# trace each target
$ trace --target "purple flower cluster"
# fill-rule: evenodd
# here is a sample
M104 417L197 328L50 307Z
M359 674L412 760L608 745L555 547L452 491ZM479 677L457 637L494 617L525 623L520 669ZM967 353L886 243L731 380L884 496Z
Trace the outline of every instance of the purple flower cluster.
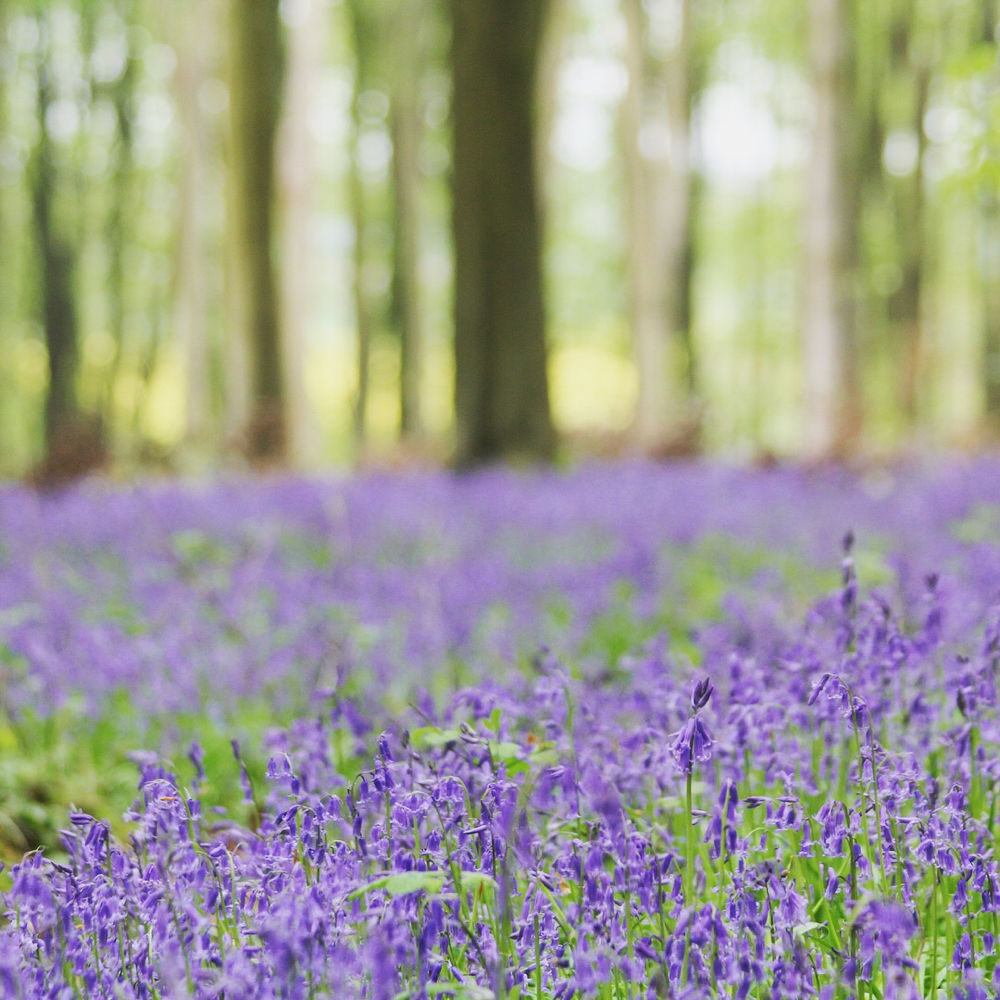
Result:
M633 640L608 634L644 622L698 628L707 639L712 622L689 622L685 554L699 544L735 589L727 609L732 616L804 610L808 602L780 572L783 555L827 571L842 524L853 524L862 540L878 541L890 558L907 615L932 614L921 580L929 568L965 567L965 587L945 577L938 592L957 626L980 618L1000 561L976 514L984 500L1000 494L1000 464L950 465L932 475L915 472L860 483L837 471L778 469L764 473L708 466L631 463L527 476L492 470L463 480L437 474L330 481L236 481L200 488L154 482L124 489L95 484L61 496L44 498L17 488L0 489L0 639L5 706L47 711L78 697L97 713L121 690L144 717L206 708L224 712L234 700L261 697L287 719L308 709L311 692L362 674L385 692L406 700L414 683L458 659L494 671L547 643L558 649L627 648ZM742 570L739 552L757 551L756 569ZM945 528L962 528L972 544Z
M1000 781L1000 540L976 534L1000 470L988 463L903 482L885 496L832 473L744 473L640 466L525 479L495 472L462 484L431 477L400 486L392 481L234 488L225 513L218 498L159 488L127 496L96 520L83 494L52 504L53 531L44 544L6 533L0 604L14 711L39 684L82 693L96 706L117 684L137 682L141 699L163 691L175 663L178 707L213 679L237 697L300 684L304 707L295 722L268 733L266 782L256 788L240 762L253 822L242 825L203 806L199 789L210 779L199 747L190 747L190 780L155 757L144 758L127 841L113 838L105 820L71 812L58 859L32 852L11 869L0 937L0 992L9 997L548 997L988 997L1000 990L997 836ZM676 622L671 548L723 530L739 545L814 555L850 522L840 586L804 601L795 579L737 578L714 619ZM634 617L663 625L622 650L592 642L614 609L626 580ZM865 531L890 534L877 587L865 581ZM168 526L135 532L134 563L119 535L145 504ZM394 691L411 700L378 730L369 727ZM100 612L113 600L129 607L102 641ZM0 502L0 520L9 527L12 511L39 503L13 493ZM79 553L101 551L109 562L84 570Z

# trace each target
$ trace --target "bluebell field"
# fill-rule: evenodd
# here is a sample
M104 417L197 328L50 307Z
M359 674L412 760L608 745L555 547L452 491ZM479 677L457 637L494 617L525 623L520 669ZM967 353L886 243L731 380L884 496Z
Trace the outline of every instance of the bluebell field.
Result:
M1000 665L1000 463L982 460L856 475L825 469L737 470L707 465L614 464L563 471L231 482L209 486L92 484L47 500L11 487L0 493L0 670L7 728L73 717L134 737L135 801L123 818L67 808L60 847L32 851L8 869L0 935L0 996L14 998L554 998L982 998L998 996L998 669ZM241 791L222 805L197 727L224 739ZM170 746L170 719L196 719L195 739ZM247 726L263 704L272 725Z

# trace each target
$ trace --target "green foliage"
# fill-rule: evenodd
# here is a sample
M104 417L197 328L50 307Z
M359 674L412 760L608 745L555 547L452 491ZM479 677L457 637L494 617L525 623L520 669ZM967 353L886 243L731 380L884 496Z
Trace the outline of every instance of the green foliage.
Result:
M407 895L414 892L439 893L444 885L446 873L442 871L409 871L395 873L381 877L356 890L349 894L348 899L361 898L374 891L384 891L391 896Z
M128 741L123 740L115 721L116 709L128 704L124 698L95 724L88 720L80 705L69 705L54 716L43 718L28 710L7 716L0 725L0 858L9 862L37 846L46 846L57 856L60 852L58 834L65 825L69 805L94 815L118 817L135 794L136 768L127 758ZM117 821L115 833L125 835L125 823Z

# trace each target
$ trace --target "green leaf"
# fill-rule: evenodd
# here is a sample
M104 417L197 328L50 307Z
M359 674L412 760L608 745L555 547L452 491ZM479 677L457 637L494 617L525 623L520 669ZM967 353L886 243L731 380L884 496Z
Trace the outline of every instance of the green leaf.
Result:
M487 887L495 891L499 888L497 882L488 874L483 872L463 871L461 874L461 881L463 890L478 891L483 887Z
M490 750L494 759L507 763L522 762L522 749L519 744L509 741L502 741L497 743L490 743Z
M815 930L820 929L825 929L827 924L813 921L806 921L795 925L792 929L794 935L798 937L803 937Z
M461 737L461 733L456 729L441 729L437 727L424 727L411 732L411 740L418 749L432 749L444 746L449 742L458 741Z
M348 899L353 899L366 895L372 891L383 890L395 897L421 891L436 893L441 891L445 878L445 873L441 871L427 871L425 872L399 872L386 875L372 881L349 894Z
M498 732L502 716L502 709L497 705L492 711L485 724L487 728L494 732Z

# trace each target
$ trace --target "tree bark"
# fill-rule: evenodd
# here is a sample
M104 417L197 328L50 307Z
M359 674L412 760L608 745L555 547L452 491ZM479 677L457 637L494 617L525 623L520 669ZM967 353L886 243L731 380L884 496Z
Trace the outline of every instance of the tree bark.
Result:
M546 0L546 12L539 52L536 89L537 122L536 185L539 201L539 210L543 228L550 196L551 176L550 164L552 159L551 148L559 111L559 75L563 62L563 55L573 10L570 0Z
M690 302L684 287L689 280L691 174L690 170L691 0L676 0L682 27L670 51L655 51L651 44L648 15L641 0L623 0L627 32L628 86L622 108L628 213L630 302L634 352L638 375L638 393L634 432L638 445L649 450L675 446L690 404L686 389L694 375L693 350L688 330Z
M982 380L986 428L993 437L1000 438L1000 200L994 192L982 195L979 214L979 253L983 301Z
M352 257L354 275L352 283L355 311L357 347L357 383L353 407L353 432L355 452L360 458L364 454L367 438L367 409L370 384L370 359L374 322L365 282L367 255L367 209L363 183L357 163L357 123L353 122L354 136L351 141L352 159L349 175L349 197L351 213L354 225L354 239Z
M455 362L456 464L461 467L494 460L517 458L549 459L555 450L555 435L550 417L535 146L535 86L540 42L546 6L541 0L509 0L502 5L489 0L451 0L453 35L453 230L455 261Z
M982 384L986 430L993 438L1000 438L1000 196L994 186L989 186L980 194L979 225L979 245L980 279L983 299L982 358ZM996 3L984 2L981 16L981 42L987 45L995 45L998 17ZM995 144L991 149L995 156L998 151Z
M705 199L705 184L700 172L694 169L690 161L691 124L697 103L706 85L712 53L710 33L698 28L697 13L693 2L685 0L684 9L686 32L687 57L685 66L687 79L686 91L689 156L688 182L678 280L677 325L682 351L683 371L683 385L689 405L695 412L700 407L702 391L698 352L694 334L695 318L695 281L698 265L698 229ZM700 413L693 412L693 420L700 420Z
M243 306L240 326L249 346L250 408L246 445L248 457L255 462L281 462L285 459L287 426L277 282L274 264L275 145L279 120L283 67L282 32L278 0L232 0L231 17L232 38L230 103L233 139L231 164L235 278Z
M117 127L117 137L111 182L113 187L112 207L107 221L109 330L113 344L113 354L109 365L101 400L101 414L106 426L110 427L115 389L125 349L127 299L129 283L126 279L125 254L128 237L128 227L135 209L133 183L133 124L135 112L135 84L138 67L135 53L130 49L127 54L125 68L120 77L112 86L111 99L115 112Z
M913 172L909 177L896 179L896 225L902 275L900 286L890 303L891 316L896 326L901 362L899 369L899 392L900 406L907 432L912 434L917 426L923 338L921 311L922 307L926 246L924 234L924 179L923 164L926 142L924 137L923 120L927 107L931 78L929 69L923 65L909 65L907 75L912 80L914 89L911 125L917 138L917 158Z
M361 98L370 84L373 32L369 19L372 13L365 0L348 0L347 9L353 41L355 63L350 118L348 187L349 204L354 232L352 256L353 272L352 288L355 310L357 357L357 384L353 407L352 422L355 456L363 459L367 443L367 411L370 387L370 362L375 323L374 311L368 288L370 225L368 201L359 161L362 130Z
M75 244L59 232L55 218L56 176L55 153L45 122L53 97L47 50L48 23L42 14L39 21L42 45L37 67L36 91L37 113L40 126L31 169L31 190L35 236L38 253L40 302L47 355L48 381L45 402L45 432L46 460L50 461L58 450L60 438L71 431L80 418L76 381L78 366L78 319L73 289L76 260Z
M279 159L282 194L281 207L283 361L287 388L287 443L290 461L301 466L309 464L319 450L307 403L303 360L306 356L309 304L313 287L312 221L315 172L315 149L309 126L323 53L322 48L326 25L325 11L319 0L297 0L288 29L288 64L286 74L286 109L279 136Z
M393 150L392 170L393 234L392 287L390 318L400 342L400 435L403 439L420 437L423 429L421 413L421 364L422 360L420 310L419 198L421 181L419 159L423 106L420 95L421 23L426 14L426 5L420 0L401 0L394 6L393 49L389 121Z
M173 295L173 324L183 352L185 372L185 428L184 447L200 458L207 457L213 435L211 380L211 346L208 340L206 262L203 255L205 223L202 201L208 170L206 160L208 141L204 116L198 101L198 93L205 80L204 34L201 21L205 11L188 8L171 22L177 33L176 47L178 62L174 78L175 96L184 144L179 187Z
M677 326L683 354L683 386L686 397L694 406L702 392L698 354L694 336L695 308L694 303L695 281L698 263L698 246L697 223L703 202L704 182L698 174L692 172L690 180L687 215L680 258L678 283Z
M842 455L854 449L860 423L860 401L857 386L855 351L857 252L860 205L860 179L854 111L854 29L851 0L810 0L811 52L814 77L814 124L806 201L804 243L805 267L804 314L805 450L813 459Z

